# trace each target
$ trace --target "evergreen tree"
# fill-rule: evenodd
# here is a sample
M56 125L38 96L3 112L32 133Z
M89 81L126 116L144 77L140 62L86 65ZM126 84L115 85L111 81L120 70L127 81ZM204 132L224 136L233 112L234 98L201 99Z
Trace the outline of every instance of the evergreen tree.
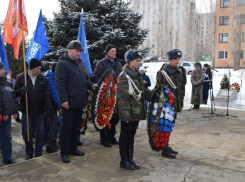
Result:
M224 74L224 76L220 84L222 86L219 88L224 89L228 89L229 85L229 80L226 74Z
M13 46L9 44L6 44L5 47L8 59L9 66L10 70L12 73L12 78L16 79L17 75L23 72L24 71L23 60L23 47L21 42L19 53L19 58L18 60L14 58L14 55ZM27 48L26 48L29 43L28 41L26 42L25 43L25 54L27 50ZM26 63L26 68L28 68L28 66Z
M81 10L82 8L84 11L84 21L87 40L91 62L94 60L102 59L105 55L105 48L107 44L114 44L117 49L117 58L123 59L126 51L131 48L137 48L144 40L149 30L139 28L139 24L142 18L142 15L133 12L128 6L128 4L121 0L113 0L115 1L107 0L59 0L61 8L59 12L54 13L54 17L53 22L44 18L46 30L50 47L50 52L46 55L45 60L55 60L57 61L61 53L66 51L66 47L69 41L78 39L78 34ZM148 51L147 47L144 51Z

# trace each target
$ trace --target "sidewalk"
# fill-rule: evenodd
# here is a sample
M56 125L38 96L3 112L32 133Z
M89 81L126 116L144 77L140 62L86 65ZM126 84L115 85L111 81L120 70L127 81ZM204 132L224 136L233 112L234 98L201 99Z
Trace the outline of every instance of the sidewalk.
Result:
M99 133L91 126L83 138L84 146L78 148L86 153L84 157L79 157L71 156L71 163L67 164L62 163L59 153L49 154L44 153L43 157L35 158L26 162L25 157L24 148L19 124L13 121L13 158L17 160L17 164L6 166L1 163L0 174L1 181L85 181L105 181L109 182L126 181L134 182L143 181L151 181L156 182L160 181L179 182L229 182L244 181L245 177L245 147L244 143L245 139L245 116L244 111L234 110L229 110L229 114L238 116L238 118L225 116L219 117L206 115L202 117L202 112L208 112L208 108L201 108L200 110L182 111L179 115L170 142L170 146L180 152L176 159L169 159L161 157L160 153L152 151L148 143L148 138L146 128L146 121L141 121L135 139L135 161L142 166L140 170L129 171L119 168L120 159L118 145L111 148L104 148L99 142ZM216 113L226 113L226 109L217 109ZM118 139L119 131L116 135ZM121 127L118 124L117 129Z

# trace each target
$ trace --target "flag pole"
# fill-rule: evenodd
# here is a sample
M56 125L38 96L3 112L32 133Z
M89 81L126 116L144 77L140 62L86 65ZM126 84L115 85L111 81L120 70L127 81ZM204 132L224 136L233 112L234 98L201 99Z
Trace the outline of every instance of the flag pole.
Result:
M23 21L22 23L22 40L23 52L23 56L24 72L24 78L25 86L27 86L27 79L26 70L25 55L25 41L23 26ZM27 132L27 136L28 142L30 141L29 132L29 119L28 104L28 98L27 93L25 93L26 109L26 116Z

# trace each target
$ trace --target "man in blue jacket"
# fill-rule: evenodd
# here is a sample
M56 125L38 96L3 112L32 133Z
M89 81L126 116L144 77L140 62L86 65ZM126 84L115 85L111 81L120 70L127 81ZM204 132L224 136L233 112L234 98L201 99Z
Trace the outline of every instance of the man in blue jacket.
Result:
M57 114L57 110L61 115L62 113L61 105L59 99L58 91L55 84L55 69L57 64L56 63L52 65L52 70L48 70L44 75L47 78L50 90L51 96L51 101L53 110L52 114L49 115L49 126L48 141L46 147L46 152L52 153L57 151L59 148L58 144L57 143L57 139L59 128L58 129L59 124L59 120Z
M12 146L11 139L12 141L11 130L11 114L15 120L17 117L18 107L17 102L13 88L13 86L12 82L5 77L4 76L5 70L5 66L1 61L0 63L0 89L5 98L0 100L1 104L1 105L7 102L7 107L6 105L2 107L2 111L5 111L2 113L0 113L5 115L0 123L1 144L2 148L2 152L3 162L7 164L12 164L16 162L11 158L12 154ZM8 108L8 112L6 114L6 108Z
M87 89L94 89L98 86L86 80L86 74L84 70L84 66L79 58L82 50L82 47L79 41L72 41L67 45L68 53L62 54L57 65L55 73L56 77L55 79L62 108L63 119L61 128L61 132L59 138L59 142L61 150L61 154L62 162L66 163L70 162L69 154L78 156L82 156L86 155L82 152L77 150L77 139L80 127L82 117L83 109L87 103Z

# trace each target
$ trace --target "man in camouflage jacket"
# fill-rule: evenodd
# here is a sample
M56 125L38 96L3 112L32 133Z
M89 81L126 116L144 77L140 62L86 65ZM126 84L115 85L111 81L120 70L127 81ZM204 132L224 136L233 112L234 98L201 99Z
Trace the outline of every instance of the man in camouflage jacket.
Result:
M165 65L162 70L159 71L157 75L157 79L156 88L159 84L163 84L168 86L168 87L174 95L175 96L174 103L174 105L173 103L176 112L180 112L182 109L181 99L183 94L183 90L181 88L182 79L182 75L180 70L178 66L180 58L182 57L182 52L178 49L173 49L169 51L168 52L168 59L170 63ZM174 154L178 154L178 152L174 150L168 145L163 149L162 154L162 156L165 157L172 158L176 158L176 155ZM163 73L164 70L172 81L172 84L168 81L167 80ZM173 83L176 87L175 89L173 86L173 85Z

